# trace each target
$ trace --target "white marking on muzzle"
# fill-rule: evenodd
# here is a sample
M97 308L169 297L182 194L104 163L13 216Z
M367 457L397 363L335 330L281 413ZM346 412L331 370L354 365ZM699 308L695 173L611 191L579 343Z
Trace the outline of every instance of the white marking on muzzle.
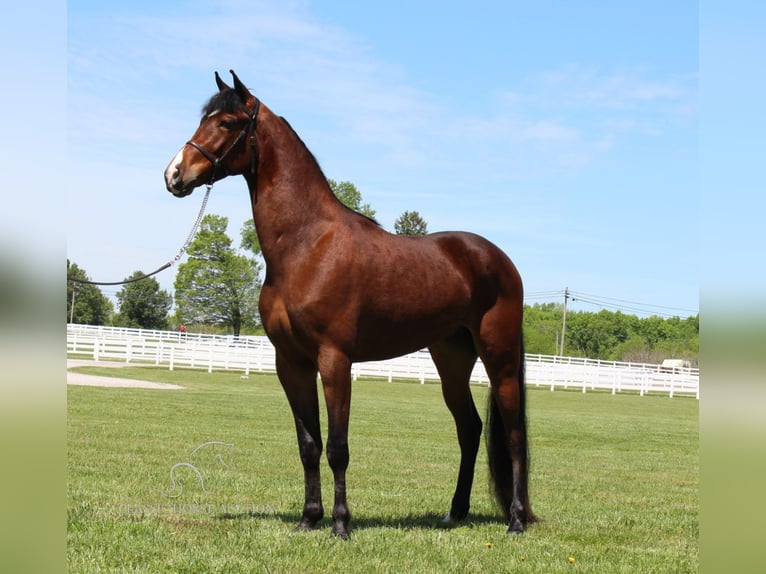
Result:
M173 187L175 182L180 176L179 166L183 163L183 154L185 147L184 145L172 159L165 170L164 174L166 185L169 189Z

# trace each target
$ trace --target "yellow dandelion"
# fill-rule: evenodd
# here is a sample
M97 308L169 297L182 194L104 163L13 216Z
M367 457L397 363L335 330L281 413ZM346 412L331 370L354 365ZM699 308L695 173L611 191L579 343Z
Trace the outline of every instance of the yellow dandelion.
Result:
M572 564L575 562L575 558L572 556L571 555L568 559L568 561L571 565Z
M487 548L491 548L493 547L493 543L490 542L486 542L485 545Z
M519 560L523 562L524 561L526 560L526 557L522 555L523 556L519 556Z

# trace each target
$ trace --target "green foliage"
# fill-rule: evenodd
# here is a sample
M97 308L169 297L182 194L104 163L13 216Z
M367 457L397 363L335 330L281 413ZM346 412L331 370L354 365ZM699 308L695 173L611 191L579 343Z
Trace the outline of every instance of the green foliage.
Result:
M558 354L558 347L560 343L562 320L562 306L554 303L546 303L529 306L525 306L524 313L524 329L525 349L527 353L550 355Z
M245 250L254 254L252 255L259 256L261 253L261 249L259 239L255 228L254 219L251 218L244 223L240 233L241 240L240 247Z
M606 310L597 312L575 311L569 310L567 314L565 348L564 355L581 356L597 359L655 363L659 363L666 358L684 358L697 365L699 350L699 315L682 319L678 317L664 318L653 316L644 318ZM557 354L560 343L563 318L563 305L552 303L525 306L524 324L526 352L538 354Z
M328 183L335 196L345 205L351 209L360 213L371 219L375 219L376 212L369 203L362 203L362 197L361 193L354 184L348 181L338 182L332 179L328 179Z
M406 211L394 222L394 227L396 235L417 236L425 235L428 233L426 221L422 217L417 211Z
M110 300L102 294L99 288L93 285L67 281L67 322L91 325L106 325L113 312L113 306ZM91 280L86 272L76 264L67 259L67 277L72 277L83 280ZM74 310L71 309L74 298Z
M576 349L581 355L593 358L600 358L609 359L612 349L627 339L628 332L626 322L623 315L619 312L615 313L606 310L602 310L597 313L568 313L567 318L566 343L565 349Z
M223 325L230 327L235 335L239 335L243 325L255 324L258 320L257 303L260 286L260 263L254 259L237 253L232 246L232 241L226 234L228 218L211 214L204 217L197 234L187 250L189 260L179 266L175 284L177 310L176 315L179 321L186 324Z
M252 374L244 381L240 373L195 371L132 367L118 370L87 368L87 372L181 384L186 390L156 391L68 386L67 409L67 559L70 572L342 572L346 573L399 572L576 572L581 573L696 572L699 566L699 402L692 399L528 389L532 507L542 520L522 536L510 536L488 491L485 448L479 450L470 513L466 521L450 527L440 523L450 504L460 459L453 422L437 385L360 380L355 383L351 419L348 491L352 517L350 542L341 542L329 536L333 486L326 458L321 461L326 515L315 532L294 533L303 505L303 478L292 415L276 376ZM194 461L205 479L205 492L189 468L176 476L185 486L180 498L169 498L171 465L188 460L191 449L214 439L234 446L196 453ZM487 387L472 386L480 413L485 403Z
M116 295L119 305L119 313L113 320L113 325L137 328L152 329L166 329L168 325L168 313L172 305L172 297L167 291L161 290L158 282L153 276L125 284ZM143 271L136 271L125 280L130 280L144 275Z

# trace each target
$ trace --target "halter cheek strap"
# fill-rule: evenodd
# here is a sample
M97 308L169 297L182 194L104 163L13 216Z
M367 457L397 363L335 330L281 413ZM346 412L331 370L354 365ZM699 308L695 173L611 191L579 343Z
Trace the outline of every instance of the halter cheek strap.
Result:
M216 173L221 166L221 160L225 157L225 153L221 158L216 158L201 146L195 142L190 140L185 143L191 146L201 153L213 166L213 175L211 178L211 183L214 178ZM224 165L225 175L229 174Z
M221 156L217 158L194 141L190 140L185 143L191 146L198 151L212 164L213 168L210 181L210 186L217 179L223 178L229 175L228 168L222 163L228 155L247 135L249 140L251 159L250 173L253 175L257 174L258 163L257 148L255 133L255 128L258 114L261 102L256 98L255 106L249 117L248 123L241 131L235 140L226 150ZM221 169L223 170L220 177L216 177Z

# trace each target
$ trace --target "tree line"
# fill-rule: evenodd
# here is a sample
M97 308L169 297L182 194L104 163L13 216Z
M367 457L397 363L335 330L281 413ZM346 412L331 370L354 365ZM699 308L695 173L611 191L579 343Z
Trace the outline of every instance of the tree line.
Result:
M694 366L698 366L699 346L699 314L685 318L675 317L664 318L655 315L643 318L618 311L602 310L596 312L567 310L565 329L563 323L563 303L537 303L531 306L525 304L524 315L524 331L526 352L549 355L562 354L561 346L563 338L563 355L608 360L649 363L660 363L665 359L686 359Z
M150 329L177 329L183 324L188 331L214 333L263 334L257 306L264 266L253 219L246 221L240 231L240 240L237 246L227 234L228 218L211 214L203 218L198 231L187 249L188 260L178 266L173 295L162 289L154 277L123 285L116 295L118 310L97 286L67 281L67 321L82 324L119 326ZM526 353L560 355L563 338L565 346L562 354L609 360L657 363L666 358L683 358L697 365L699 346L699 315L685 319L637 316L604 310L598 312L568 311L563 333L563 305L555 303L525 305L524 326ZM352 183L327 180L335 195L348 207L374 220L375 212ZM428 231L426 222L417 211L405 211L394 223L395 233L402 235L425 235ZM86 280L90 279L84 269L67 259L67 276ZM124 279L129 280L144 274L138 270Z

